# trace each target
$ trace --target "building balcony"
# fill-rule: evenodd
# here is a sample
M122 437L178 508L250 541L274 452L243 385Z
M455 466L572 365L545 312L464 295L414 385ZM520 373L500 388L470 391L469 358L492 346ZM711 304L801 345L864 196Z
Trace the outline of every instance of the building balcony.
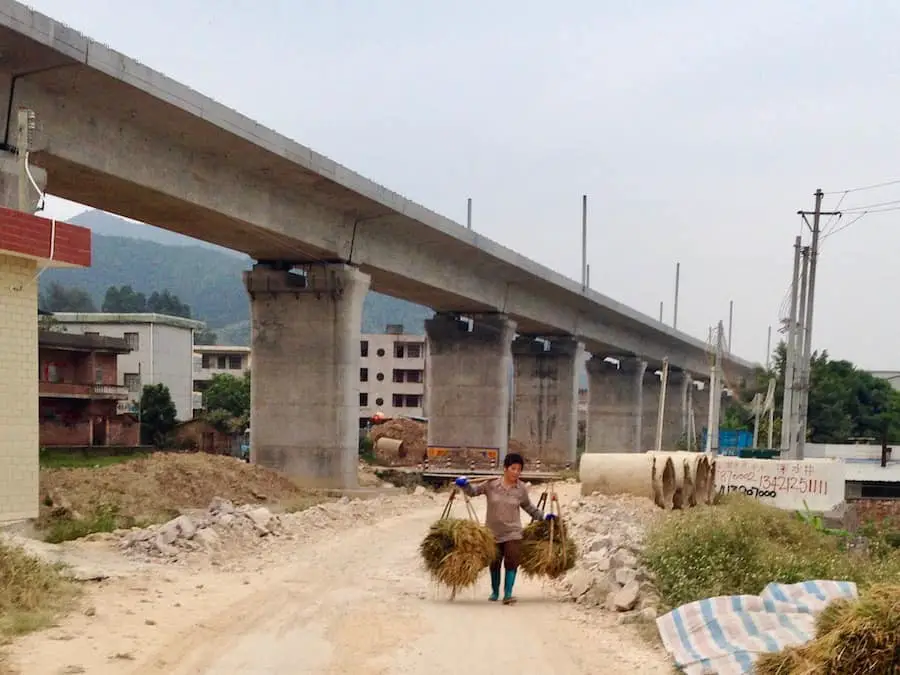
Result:
M39 386L39 396L45 397L87 399L124 400L129 399L130 393L127 387L119 385L101 384L83 384L40 381Z

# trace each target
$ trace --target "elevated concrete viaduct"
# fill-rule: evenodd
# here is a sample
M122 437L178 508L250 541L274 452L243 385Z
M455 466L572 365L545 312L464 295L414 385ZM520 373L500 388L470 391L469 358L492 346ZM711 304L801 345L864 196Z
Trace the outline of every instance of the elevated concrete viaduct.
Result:
M13 152L15 111L23 106L37 113L31 161L46 171L49 193L250 254L259 264L245 279L253 306L253 460L301 475L313 485L350 485L355 479L349 468L356 456L354 406L361 300L367 288L432 307L439 313L428 329L433 345L429 390L434 444L457 443L448 420L469 414L461 391L495 392L501 407L511 394L498 378L504 363L510 363L513 334L571 338L593 355L614 355L655 366L665 357L677 369L701 377L708 369L706 344L601 294L594 292L381 186L20 3L7 1L0 8L0 114L5 131L2 152ZM571 437L567 397L569 377L561 354L556 369L566 372L556 394L524 381L517 389L516 429L526 429L554 457L557 439ZM446 317L458 315L504 317L495 341L450 335ZM506 437L498 407L484 413L466 443L491 444L505 451ZM724 365L733 382L748 374L755 365L730 355ZM520 353L521 372L549 372L552 356L540 362ZM523 416L528 387L552 409ZM304 363L295 356L301 348L321 355L316 363ZM468 382L460 369L477 368L485 364L478 381ZM606 431L607 443L625 443L624 431ZM608 406L591 406L608 420L619 420Z

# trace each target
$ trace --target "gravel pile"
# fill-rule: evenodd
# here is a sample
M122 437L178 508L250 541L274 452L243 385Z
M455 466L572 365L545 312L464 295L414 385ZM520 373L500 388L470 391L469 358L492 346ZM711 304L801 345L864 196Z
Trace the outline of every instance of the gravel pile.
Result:
M650 500L625 495L605 496L595 494L590 497L575 500L569 506L567 515L571 535L578 545L580 556L575 568L560 582L566 598L584 605L619 614L622 622L654 620L657 616L659 597L652 582L652 576L639 562L646 527L660 512Z

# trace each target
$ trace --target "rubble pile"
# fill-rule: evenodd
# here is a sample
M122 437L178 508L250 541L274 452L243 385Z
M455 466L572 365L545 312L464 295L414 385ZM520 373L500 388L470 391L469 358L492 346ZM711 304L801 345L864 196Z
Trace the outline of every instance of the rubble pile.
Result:
M406 418L396 418L373 427L368 434L374 445L379 438L386 438L402 441L402 453L390 452L384 452L375 447L374 452L378 463L389 466L413 466L423 461L427 450L427 424Z
M642 567L639 560L646 527L660 512L650 500L627 495L605 496L596 494L571 502L568 511L569 532L579 547L579 558L575 567L559 582L567 600L619 614L622 623L655 620L659 605L659 596L654 587L652 574Z
M269 546L279 540L301 540L319 531L345 529L361 522L370 522L408 511L411 503L434 499L434 494L421 487L411 495L387 496L364 500L343 497L337 501L321 503L295 513L273 514L268 508L255 505L236 505L227 499L215 497L204 512L180 515L160 525L150 527L116 531L112 535L126 555L149 562L183 562L192 555L200 553L215 554L227 549L229 553Z
M236 506L230 501L216 496L204 512L194 515L182 514L161 525L114 532L121 537L120 546L129 554L140 558L154 560L180 560L185 554L198 551L215 552L222 546L222 539L259 539L284 533L281 517L273 515L266 507L251 505Z

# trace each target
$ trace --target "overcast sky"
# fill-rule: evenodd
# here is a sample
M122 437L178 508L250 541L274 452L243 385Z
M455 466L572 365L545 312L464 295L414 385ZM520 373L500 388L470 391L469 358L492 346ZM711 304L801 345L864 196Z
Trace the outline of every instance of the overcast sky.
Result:
M592 287L655 317L664 299L666 321L671 322L675 261L683 264L678 326L704 339L709 325L728 318L729 299L735 302L734 351L751 360L764 360L767 325L777 325L790 281L793 239L800 231L799 209L812 209L815 188L830 192L824 206L834 208L845 189L900 179L900 3L839 1L599 0L245 0L31 0L34 7L458 222L465 222L466 197L473 197L475 230L572 278L580 278L580 195L589 194L589 257ZM900 285L900 210L868 215L824 241L818 280L813 346L872 369L900 369L896 292ZM846 194L842 208L900 200L900 184ZM64 217L81 209L54 199L49 214Z

